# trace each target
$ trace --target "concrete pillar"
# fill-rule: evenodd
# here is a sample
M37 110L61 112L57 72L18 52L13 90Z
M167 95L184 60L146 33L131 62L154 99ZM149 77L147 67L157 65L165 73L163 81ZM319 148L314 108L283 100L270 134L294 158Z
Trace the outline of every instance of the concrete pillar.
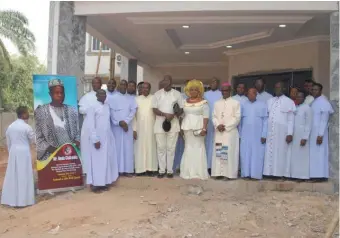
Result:
M330 100L332 105L335 112L330 119L329 140L329 149L330 155L329 159L330 171L330 179L334 184L335 191L339 191L339 12L333 12L330 16L330 79Z
M128 58L124 57L126 56L121 55L120 72L120 80L124 80L128 81L128 74L129 66L129 62Z
M48 49L48 74L73 75L77 77L78 97L79 99L84 93L84 88L85 84L84 79L86 36L86 16L74 16L74 1L68 1L63 2L57 1L50 1L50 7Z
M135 59L129 59L128 66L128 79L129 81L133 81L137 83L137 65L138 67L137 60Z

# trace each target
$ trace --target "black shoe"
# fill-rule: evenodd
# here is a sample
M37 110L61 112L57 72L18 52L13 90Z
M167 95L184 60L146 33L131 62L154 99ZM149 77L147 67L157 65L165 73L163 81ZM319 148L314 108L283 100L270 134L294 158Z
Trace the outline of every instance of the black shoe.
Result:
M211 177L211 169L208 169L208 173Z
M159 173L157 177L160 178L164 178L165 174L163 173Z
M172 173L168 173L167 176L167 178L173 178L173 174Z

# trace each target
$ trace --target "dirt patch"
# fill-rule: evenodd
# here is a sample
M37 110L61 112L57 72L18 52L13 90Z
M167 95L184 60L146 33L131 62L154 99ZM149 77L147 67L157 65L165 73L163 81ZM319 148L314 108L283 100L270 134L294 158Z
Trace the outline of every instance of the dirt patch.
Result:
M99 194L91 193L88 188L77 192L68 192L54 196L46 195L37 197L37 205L22 209L15 209L0 206L0 237L8 238L17 237L63 237L68 238L93 237L122 238L129 237L139 238L154 237L158 238L187 237L220 237L243 238L247 237L290 238L317 238L322 237L335 211L338 211L338 196L332 196L315 193L303 192L248 192L242 189L238 189L236 181L217 181L213 180L203 181L193 180L189 181L178 178L170 179L163 179L139 177L121 179L107 192Z

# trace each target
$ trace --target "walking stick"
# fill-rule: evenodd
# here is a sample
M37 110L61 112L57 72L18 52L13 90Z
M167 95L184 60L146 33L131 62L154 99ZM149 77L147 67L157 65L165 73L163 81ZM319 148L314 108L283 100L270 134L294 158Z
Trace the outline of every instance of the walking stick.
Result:
M339 223L339 212L337 211L334 215L332 221L329 226L327 230L326 234L324 238L331 238L335 230Z

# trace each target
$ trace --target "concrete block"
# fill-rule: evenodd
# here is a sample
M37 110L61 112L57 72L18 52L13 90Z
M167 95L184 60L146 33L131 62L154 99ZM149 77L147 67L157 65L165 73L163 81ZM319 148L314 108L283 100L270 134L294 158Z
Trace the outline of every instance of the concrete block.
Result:
M299 192L313 192L313 183L303 182L299 183L296 183L296 185L294 189L294 191Z
M334 184L331 182L322 182L320 183L313 183L313 192L317 192L325 194L330 194L328 195L334 194L335 190L334 188L335 188Z

